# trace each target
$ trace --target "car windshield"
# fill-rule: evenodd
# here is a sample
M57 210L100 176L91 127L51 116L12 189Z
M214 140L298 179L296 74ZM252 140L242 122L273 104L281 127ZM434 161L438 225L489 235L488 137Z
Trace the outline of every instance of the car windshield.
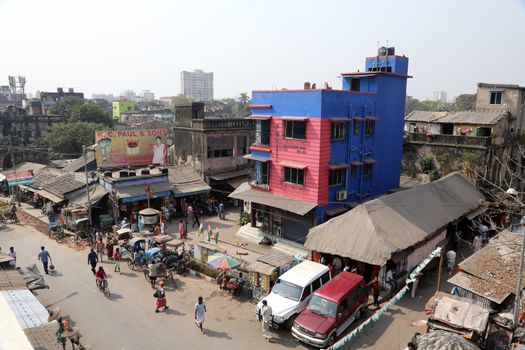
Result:
M324 316L336 318L337 304L334 302L323 298L316 295L314 295L310 301L307 307L311 312Z
M272 290L272 292L276 294L295 301L299 301L299 300L301 296L302 288L292 283L291 283L278 279Z

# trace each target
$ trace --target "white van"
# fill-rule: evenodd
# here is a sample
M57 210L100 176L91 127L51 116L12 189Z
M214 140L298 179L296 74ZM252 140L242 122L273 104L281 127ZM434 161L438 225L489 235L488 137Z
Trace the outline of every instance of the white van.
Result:
M264 298L272 310L272 327L277 328L285 326L291 329L294 321L298 314L304 310L314 292L332 278L328 267L324 265L311 261L303 261L279 277L274 285L270 294ZM260 321L260 310L262 306L262 300L256 305L256 317Z

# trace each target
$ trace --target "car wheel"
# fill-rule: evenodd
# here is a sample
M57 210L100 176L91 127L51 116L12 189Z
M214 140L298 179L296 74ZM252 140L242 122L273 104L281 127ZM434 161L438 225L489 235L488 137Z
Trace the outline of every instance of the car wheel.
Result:
M359 308L356 313L355 318L355 320L359 320L361 317L361 308Z
M295 314L291 316L286 322L286 326L287 330L291 330L295 321L296 317L297 319L297 314Z
M327 347L329 347L333 345L335 341L335 333L333 333L329 338L327 342Z

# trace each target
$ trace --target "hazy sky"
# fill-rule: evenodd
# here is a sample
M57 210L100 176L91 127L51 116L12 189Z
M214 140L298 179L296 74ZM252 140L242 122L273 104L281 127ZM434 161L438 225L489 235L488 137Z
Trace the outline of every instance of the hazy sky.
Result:
M201 1L151 0L147 1L117 0L0 0L0 22L2 26L2 48L0 58L0 85L7 85L7 75L26 75L28 91L55 90L57 86L71 87L84 92L90 97L92 93L119 93L125 89L154 91L157 97L180 93L180 71L198 69L214 72L215 98L235 96L244 91L274 88L301 88L304 81L317 82L319 87L325 80L335 87L340 88L339 73L363 69L365 57L376 54L377 42L394 45L397 53L410 57L409 72L415 77L409 81L408 94L420 98L431 97L434 90L446 90L449 96L475 92L477 81L525 84L525 0L419 0L331 1L285 0L235 1L219 0Z

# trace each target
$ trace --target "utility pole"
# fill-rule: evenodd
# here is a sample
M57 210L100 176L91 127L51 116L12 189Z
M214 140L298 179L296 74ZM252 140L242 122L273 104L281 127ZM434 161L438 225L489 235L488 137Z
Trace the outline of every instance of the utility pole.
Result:
M91 201L89 189L89 182L87 164L87 150L88 150L86 146L83 146L84 166L85 170L86 188L86 192L88 203L88 217L90 226L92 226L91 204Z
M15 177L15 181L17 181L16 164L15 165L14 155L12 149L11 139L11 135L9 135L9 151L11 155L11 158L13 170ZM18 186L16 188L16 194L18 205L19 206L21 206L19 193Z
M514 315L514 321L513 325L515 330L518 325L520 307L521 305L522 278L523 276L524 255L525 251L525 217L522 217L521 222L521 234L523 235L523 239L521 248L520 252L520 263L519 267L518 276L517 286L515 294Z

